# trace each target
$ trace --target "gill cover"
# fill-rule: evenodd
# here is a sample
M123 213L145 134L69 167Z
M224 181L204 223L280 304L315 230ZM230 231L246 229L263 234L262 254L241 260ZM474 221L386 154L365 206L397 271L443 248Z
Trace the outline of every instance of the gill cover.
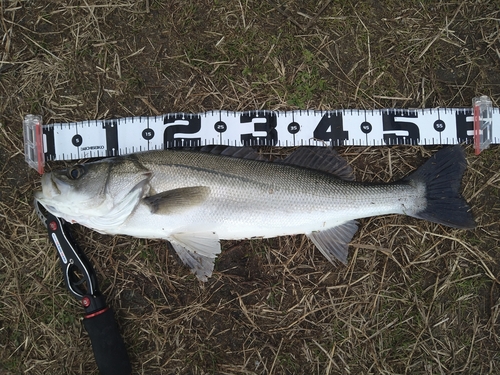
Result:
M41 202L51 213L70 222L78 222L89 227L102 230L122 224L128 217L149 189L149 180L151 173L140 164L135 157L118 158L111 158L96 162L77 165L70 168L45 174L42 178L42 191L35 193L35 198Z

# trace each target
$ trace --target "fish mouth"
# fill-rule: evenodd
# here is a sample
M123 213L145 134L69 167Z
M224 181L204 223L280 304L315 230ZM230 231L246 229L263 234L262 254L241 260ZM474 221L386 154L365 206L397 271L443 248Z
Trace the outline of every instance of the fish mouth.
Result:
M35 191L35 198L39 200L44 199L50 199L55 197L61 195L61 191L57 183L53 178L51 173L47 173L42 176L41 183L42 191Z

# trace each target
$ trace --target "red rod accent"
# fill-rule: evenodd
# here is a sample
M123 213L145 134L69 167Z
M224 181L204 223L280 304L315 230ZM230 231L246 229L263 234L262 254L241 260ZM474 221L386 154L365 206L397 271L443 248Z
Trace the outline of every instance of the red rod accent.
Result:
M86 315L85 318L88 319L95 317L105 312L110 308L107 307L103 309L91 314Z

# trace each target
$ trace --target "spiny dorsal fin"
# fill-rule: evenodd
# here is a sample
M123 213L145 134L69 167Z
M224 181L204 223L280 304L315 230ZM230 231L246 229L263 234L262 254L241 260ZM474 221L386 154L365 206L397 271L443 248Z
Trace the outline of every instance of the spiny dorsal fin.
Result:
M203 147L198 151L212 154L232 157L244 159L266 161L267 159L260 154L254 149L250 147L239 147L219 145L211 145Z
M207 199L210 192L210 188L205 186L195 186L193 187L187 187L170 190L159 193L155 195L144 198L143 202L149 206L151 210L151 213L159 215L167 215L176 212L176 213L200 204Z
M340 156L336 151L328 147L321 147L301 147L280 162L283 163L321 171L332 174L343 180L352 181L355 179L352 167L348 165L347 161Z
M323 255L333 264L335 264L334 260L337 259L345 264L347 263L348 249L348 245L358 228L356 221L349 221L343 224L326 230L318 231L307 234L307 235L318 248Z

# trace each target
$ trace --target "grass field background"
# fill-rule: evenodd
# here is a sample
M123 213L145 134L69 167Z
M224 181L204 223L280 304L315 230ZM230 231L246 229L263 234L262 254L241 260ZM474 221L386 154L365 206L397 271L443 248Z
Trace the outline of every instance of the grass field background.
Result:
M42 114L46 123L207 110L381 108L389 107L412 108L470 106L473 96L490 95L496 107L500 98L500 11L495 1L254 1L188 0L17 1L3 0L0 9L0 374L97 374L88 336L81 325L82 309L65 289L57 255L33 209L33 191L39 187L40 176L24 162L21 119L28 113ZM165 242L103 235L75 225L74 231L82 248L94 263L105 294L115 310L136 374L500 374L499 220L500 154L497 145L477 157L467 146L469 167L463 179L464 195L470 202L478 225L474 231L461 231L407 217L387 216L360 220L360 229L353 241L347 266L332 267L303 235L265 240L225 241L212 278L203 285L181 264ZM391 182L415 169L439 147L343 147L338 150L354 166L358 180ZM289 150L267 149L271 153L285 153ZM61 167L62 163L50 163L48 169Z

